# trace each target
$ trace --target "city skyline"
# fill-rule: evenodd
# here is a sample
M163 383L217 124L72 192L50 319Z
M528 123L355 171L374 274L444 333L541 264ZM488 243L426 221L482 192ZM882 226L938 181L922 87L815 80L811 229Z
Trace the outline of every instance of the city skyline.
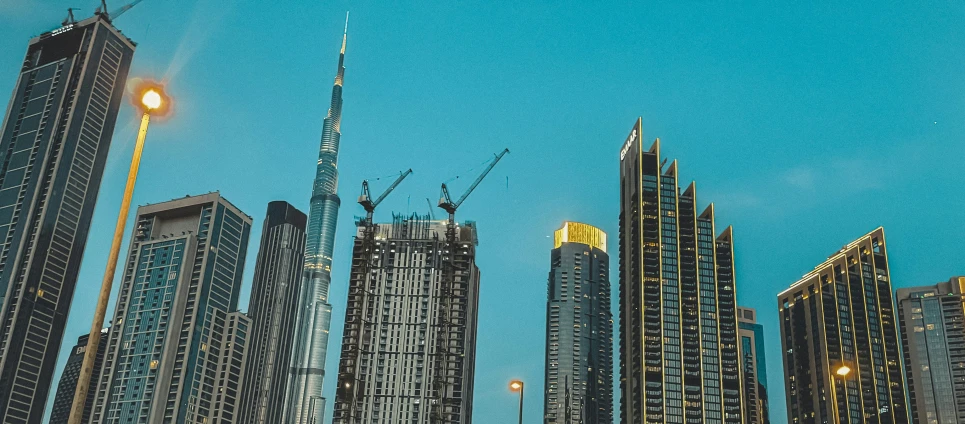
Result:
M151 130L136 205L217 189L257 216L269 200L284 199L307 211L301 182L310 177L319 131L331 70L331 45L337 45L345 9L352 9L355 43L351 70L353 91L345 103L352 112L343 122L342 181L352 194L360 179L387 175L411 165L419 173L380 209L383 218L391 211L424 211L424 197L436 197L438 183L474 166L513 138L514 162L539 165L543 176L516 165L497 169L459 216L479 220L486 238L521 240L507 252L482 251L479 258L484 269L481 316L488 323L480 329L481 366L494 375L477 379L477 410L492 410L513 400L505 389L505 375L525 378L528 396L539 391L541 372L527 373L542 360L541 327L507 336L498 331L518 320L539 323L541 306L545 263L546 238L564 219L593 222L615 235L613 148L625 135L627 121L642 114L647 135L665 137L706 198L715 200L723 220L738 230L738 301L759 311L770 341L775 341L773 295L827 255L829 247L840 246L878 224L888 228L896 287L928 284L961 273L961 261L950 242L934 236L937 247L929 256L915 251L923 233L948 231L934 222L951 223L954 235L964 232L951 211L960 210L962 177L948 168L931 164L935 158L962 156L964 148L958 143L962 102L947 95L961 85L950 78L961 57L896 28L938 20L925 34L944 40L961 40L962 33L944 24L940 12L913 10L898 19L893 11L824 10L800 13L802 21L825 23L808 36L783 13L767 8L738 19L734 33L670 6L608 10L598 17L579 7L537 29L526 27L524 16L540 11L529 6L511 14L484 8L485 26L457 10L376 10L346 3L314 7L302 18L285 7L256 18L237 7L216 14L204 5L178 12L146 1L117 22L123 31L140 42L133 75L165 75L169 62L181 70L171 78L172 93L182 101L173 119ZM307 56L300 60L252 43L244 60L278 53L292 74L264 86L218 83L210 77L220 53L243 55L228 39L248 40L265 30L249 25L250 35L237 33L238 24L290 24L285 41ZM126 104L119 124L79 281L98 280L106 250L101 233L108 234L133 136ZM19 57L28 36L56 26L65 8L37 4L38 18L12 20L3 8L3 49ZM826 203L812 200L814 188L826 183L827 174L847 177L849 183L823 194L826 200L846 199L880 206L859 215L833 217ZM333 304L346 297L334 287L346 281L352 216L363 212L347 204L341 212L336 252L344 272L333 274ZM182 173L162 187L164 163L219 148L223 157L209 168L192 158ZM425 151L438 151L455 140L454 148L479 159L444 165L425 158ZM814 226L808 236L787 248L773 240L784 223ZM410 81L406 90L398 91L413 62L401 55L423 49L427 81ZM666 14L682 19L666 34L646 34L631 28L657 22ZM0 92L9 92L18 57L2 57ZM89 330L76 299L65 340ZM572 23L583 29L586 41L571 38L569 47L550 40ZM238 70L227 81L246 81L261 75L254 66L227 58ZM727 22L750 11L700 6L699 11ZM441 30L467 27L458 37L432 37L431 25L416 24L446 20ZM581 64L594 62L593 71L612 71L607 83L591 72L589 90ZM509 287L521 292L500 306L486 302ZM489 71L479 62L499 48L505 59ZM290 104L278 103L264 94L268 88L293 94ZM263 107L233 106L241 95L265 99ZM485 36L479 52L456 56L451 47L477 44ZM377 28L396 14L384 32L400 40L380 43ZM770 44L753 43L757 28L778 38ZM266 163L250 170L239 165L254 153ZM521 365L503 366L516 357L502 352L510 347L524 353ZM224 181L200 183L191 179L221 171ZM500 80L515 95L486 94ZM577 187L576 195L561 196L555 184ZM707 36L696 36L681 26L700 24ZM849 43L837 43L834 34L848 28ZM784 48L791 59L774 61L777 46ZM535 403L527 403L526 419L539 416ZM772 402L772 416L783 416L783 403ZM249 261L243 284L250 288L253 261ZM771 385L783 386L780 373L771 372ZM336 312L332 325L334 339L342 324ZM286 152L271 152L270 145L286 142ZM943 181L920 193L923 180ZM780 350L769 350L772 372ZM611 37L599 33L603 24L615 29ZM201 39L194 47L181 42L188 36ZM545 58L526 59L534 51L545 51ZM485 264L513 263L506 271ZM571 93L559 93L564 84L575 84ZM599 176L572 170L597 168ZM532 48L509 41L531 39ZM247 154L228 151L236 142ZM391 154L373 159L370 149ZM883 36L887 49L869 37ZM880 166L889 172L866 177ZM589 106L577 116L573 105ZM773 18L774 24L763 23L762 14ZM779 387L771 400L784 398ZM406 100L382 99L388 93ZM530 217L533 208L548 212ZM273 69L270 60L256 65ZM627 17L640 24L624 25Z

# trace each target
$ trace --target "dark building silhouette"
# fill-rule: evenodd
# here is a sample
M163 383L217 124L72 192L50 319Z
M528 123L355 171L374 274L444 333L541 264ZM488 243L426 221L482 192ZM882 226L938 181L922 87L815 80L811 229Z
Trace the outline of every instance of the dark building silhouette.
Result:
M884 233L883 228L879 228L846 245L777 296L780 315L788 422L794 424L851 423L908 424L904 382Z
M965 308L965 277L953 277L948 281L931 286L897 289L898 317L908 385L911 421L915 424L955 424L965 422Z
M242 398L238 424L270 424L283 422L286 392L294 342L295 326L304 259L305 243L306 215L286 202L276 201L269 203L262 233L250 298L248 315L251 320L244 384L240 389Z
M40 423L43 416L97 196L135 44L115 29L104 15L98 15L80 22L65 22L64 26L30 40L0 133L0 306L0 423Z
M597 228L583 223L565 222L562 228L555 232L548 283L545 374L544 381L544 415L547 423L613 424L613 327L610 297L609 264L606 233Z
M658 138L647 151L641 146L642 124L639 118L619 151L621 190L620 239L620 327L621 419L622 423L743 423L741 365L739 356L732 227L717 233L713 205L698 210L695 182L682 191L679 187L677 161L666 166Z
M97 389L91 423L101 424L158 423L234 423L238 409L238 389L242 383L246 339L250 324L247 317L237 311L252 219L216 192L138 207L127 256L122 257L123 274Z
M767 385L765 347L762 324L757 323L755 310L750 308L738 307L738 322L743 379L745 416L745 424L770 424Z
M89 334L84 334L78 338L78 342L71 352L59 381L51 414L48 424L66 424L68 421L80 371L85 353L89 346ZM104 349L107 341L106 337L101 337L95 360L94 369L89 387L88 396L83 416L83 422L88 422L94 399L93 390L102 363ZM104 329L101 334L106 334L108 329Z

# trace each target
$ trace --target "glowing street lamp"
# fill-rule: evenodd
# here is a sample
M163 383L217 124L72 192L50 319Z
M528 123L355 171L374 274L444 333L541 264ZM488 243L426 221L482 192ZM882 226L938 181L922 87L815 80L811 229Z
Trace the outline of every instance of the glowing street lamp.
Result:
M122 200L104 276L95 311L88 344L78 378L70 414L68 424L82 424L83 412L86 402L91 377L99 344L107 307L117 266L119 253L140 163L142 153L151 117L165 115L170 108L171 100L165 94L161 85L149 82L143 82L135 90L136 107L142 111L140 126Z
M512 380L509 385L511 392L519 392L519 424L522 424L523 420L523 416L524 384L521 380Z
M852 371L852 369L846 365L840 365L834 372L834 374L842 379L845 396L845 407L848 408L847 393L847 379ZM836 420L840 422L840 411L838 410L838 406L836 386L837 379L832 376L831 387L833 403L834 408L833 409L836 416Z

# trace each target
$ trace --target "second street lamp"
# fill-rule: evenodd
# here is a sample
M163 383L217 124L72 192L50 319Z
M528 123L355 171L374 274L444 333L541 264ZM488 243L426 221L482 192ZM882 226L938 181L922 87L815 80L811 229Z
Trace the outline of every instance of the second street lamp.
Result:
M88 343L79 374L68 422L70 424L82 424L83 415L101 334L117 265L121 244L140 163L142 153L151 117L164 115L170 109L170 99L165 95L162 87L158 84L144 83L135 90L138 108L143 112L123 196L106 267L95 311Z
M522 424L523 420L524 383L520 380L512 380L509 385L511 392L519 392L519 424Z

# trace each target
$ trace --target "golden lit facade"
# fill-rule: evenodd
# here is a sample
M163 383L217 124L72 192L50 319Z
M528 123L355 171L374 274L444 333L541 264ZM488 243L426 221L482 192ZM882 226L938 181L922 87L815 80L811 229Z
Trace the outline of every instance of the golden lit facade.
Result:
M607 252L607 237L606 233L599 229L590 225L576 222L572 222L566 221L561 228L554 233L554 248L558 248L564 243L580 243L591 247L599 249L605 253Z
M668 166L661 156L659 139L646 151L641 144L642 126L639 118L620 150L621 205L620 226L620 325L621 423L742 424L742 385L739 350L732 228L728 228L717 235L713 203L701 211L697 207L695 183L691 183L684 191L679 189L676 160Z
M777 296L780 315L788 422L792 424L816 424L833 422L852 423L907 424L908 420L903 376L883 228L879 228L845 246Z

